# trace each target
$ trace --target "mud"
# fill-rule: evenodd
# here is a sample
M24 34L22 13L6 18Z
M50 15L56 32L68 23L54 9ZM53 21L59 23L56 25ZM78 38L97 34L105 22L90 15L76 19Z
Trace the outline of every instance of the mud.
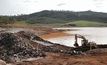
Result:
M72 36L72 34L68 34L63 32L55 32L57 33L52 33L47 35L43 35L39 37L46 39L49 38L53 38L65 36Z

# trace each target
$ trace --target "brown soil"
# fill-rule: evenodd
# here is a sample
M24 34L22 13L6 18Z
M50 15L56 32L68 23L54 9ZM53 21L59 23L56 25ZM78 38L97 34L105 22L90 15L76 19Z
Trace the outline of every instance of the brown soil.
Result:
M45 54L48 56L44 57L38 58L35 60L29 61L25 61L13 63L10 65L107 65L107 52L105 53L98 54L94 54L80 55L72 55L57 53L53 53L49 52ZM70 35L62 32L61 34L61 32L57 32L58 33L53 33L49 35L51 36L45 35L47 36L44 35L40 37L44 38L49 38L54 37L65 36ZM44 33L42 34L46 34L52 32L56 32L52 30L50 28L38 27L34 27L34 29L40 31ZM36 44L35 46L37 46ZM58 47L59 49L59 46ZM62 46L61 47L62 49Z
M26 61L22 62L14 63L14 65L107 65L107 61L106 63L107 59L107 54L102 54L94 56L90 55L74 55L76 56L68 55L60 54L56 53L58 54L54 53L46 53L49 55L43 58L38 59L33 61Z
M62 32L55 32L57 33L53 33L45 35L39 36L42 38L46 38L44 39L48 38L52 38L65 36L70 36L74 34L69 34Z

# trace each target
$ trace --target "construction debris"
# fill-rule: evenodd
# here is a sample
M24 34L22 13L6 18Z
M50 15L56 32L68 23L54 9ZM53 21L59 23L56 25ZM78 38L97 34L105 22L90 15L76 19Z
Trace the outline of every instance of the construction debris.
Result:
M100 54L107 53L107 48L98 48L100 49L95 49L87 51L86 53L89 54L93 55L98 54Z
M70 47L68 47L63 45L52 43L48 41L44 40L38 36L34 34L32 34L28 32L28 33L24 31L21 31L16 33L6 32L0 32L0 51L1 49L0 54L0 59L6 61L8 63L14 62L21 61L25 59L39 57L44 57L46 56L45 52L51 52L58 53L71 54L69 55L76 54L82 54L83 52L88 50L89 51L91 49L91 50L93 49L90 45L90 44L92 45L93 43L89 43L88 41L88 44L85 42L84 41L82 46ZM94 45L95 49L96 47L97 46L97 48L102 47L106 47L105 45ZM40 45L44 47L41 50L39 47ZM76 41L75 42L77 45L77 37L75 37ZM91 52L87 52L88 53L92 52L94 51L90 51ZM80 36L79 37L80 39Z
M39 50L38 50L34 48L27 42L23 40L24 39L20 37L14 33L4 32L2 33L0 33L0 51L1 49L0 54L0 59L1 59L7 62L8 63L13 62L20 61L24 59L35 57L41 56L40 57L46 56L45 55L45 53L43 51Z
M71 47L69 47L55 43L54 43L44 40L38 36L30 33L29 32L21 31L19 32L17 33L19 33L31 41L31 42L38 43L38 46L41 45L45 46L44 47L42 50L46 52L50 52L59 53L70 54L74 54L71 50L70 52Z

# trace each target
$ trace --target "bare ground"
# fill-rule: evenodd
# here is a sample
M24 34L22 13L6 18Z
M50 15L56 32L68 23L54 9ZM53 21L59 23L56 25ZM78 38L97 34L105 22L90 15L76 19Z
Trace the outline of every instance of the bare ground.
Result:
M27 61L26 59L26 61L18 62L10 64L11 65L107 65L107 52L105 53L97 54L93 54L79 55L72 55L57 53L50 53L52 52L48 53L50 52L46 53L48 55L45 57L41 57L34 60ZM54 32L55 31L45 28L44 30L42 27L38 28L37 27L34 29L39 31L41 29L42 32L45 32L42 34L44 34L47 33L46 34L50 32ZM46 32L47 30L49 32Z
M56 53L58 54L54 53L48 53L47 52L48 56L41 58L40 58L36 60L30 61L19 62L12 64L15 65L107 65L107 61L106 63L107 59L107 53L103 54L93 55L95 56L89 55L67 55Z

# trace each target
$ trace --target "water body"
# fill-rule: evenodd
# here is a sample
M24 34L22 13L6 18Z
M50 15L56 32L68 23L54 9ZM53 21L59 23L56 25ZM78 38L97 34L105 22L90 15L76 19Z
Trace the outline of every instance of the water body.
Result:
M74 27L73 28L55 28L53 29L58 29L62 30L60 29L66 30L67 29L68 30L69 29L69 31L65 31L64 33L69 34L78 34L82 35L86 37L86 40L87 38L90 43L92 41L97 43L98 44L107 44L107 27ZM75 40L74 35L68 35L70 36L66 35L68 36L63 36L51 38L47 38L46 40L56 43L62 44L68 46L73 46ZM80 46L81 44L81 39L78 38L78 42Z

